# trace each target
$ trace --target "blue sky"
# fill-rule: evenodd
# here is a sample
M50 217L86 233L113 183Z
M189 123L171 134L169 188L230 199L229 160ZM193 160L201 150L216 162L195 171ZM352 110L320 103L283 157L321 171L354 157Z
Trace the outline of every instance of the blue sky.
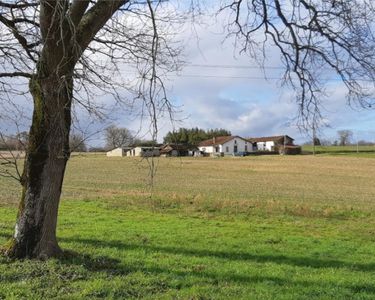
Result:
M294 121L298 113L293 91L286 87L282 88L279 79L282 73L279 53L271 47L267 49L267 58L265 62L265 72L258 68L256 62L245 56L240 56L233 45L233 40L227 39L225 42L220 19L212 20L208 17L202 21L202 26L196 26L193 31L189 24L181 31L177 37L184 45L183 59L187 65L177 74L170 74L166 83L169 97L178 110L174 117L177 121L172 123L166 115L158 121L159 129L158 140L162 141L163 136L170 130L181 127L220 128L228 129L235 135L250 137L288 134L296 139L296 143L302 143L309 139L308 133L299 131ZM355 139L363 139L375 142L375 111L353 109L348 106L345 99L346 90L339 81L328 81L327 86L328 97L322 99L323 106L322 111L325 118L325 123L330 126L321 128L320 138L334 140L337 136L336 131L342 129L349 129L353 131ZM102 130L110 123L129 128L141 138L150 138L148 120L131 113L127 107L118 107L109 113L111 118L102 123L91 120L83 111L78 111L75 126L88 134L95 133L88 141L90 145L104 145L104 140ZM97 100L103 103L110 104L114 102L108 95ZM30 108L30 102L23 105Z
M173 124L166 118L159 120L160 129L159 138L160 141L167 131L177 127L224 128L230 130L232 134L249 137L287 134L295 138L297 143L302 143L309 139L308 133L300 131L295 122L298 112L293 91L288 87L281 88L280 81L276 79L281 77L282 70L278 69L281 65L279 53L274 49L268 48L265 74L248 56L240 56L234 49L232 40L227 40L223 43L224 37L221 26L213 22L209 23L201 27L196 27L194 34L188 29L180 34L180 39L185 42L184 60L188 63L179 74L171 74L168 82L169 96L180 112L174 116L180 121ZM354 132L354 140L359 139L375 141L375 110L353 109L347 105L345 97L345 87L338 81L328 81L327 86L327 97L322 99L322 112L324 116L324 122L329 126L321 128L320 138L333 140L337 138L336 130L349 129ZM136 120L129 121L125 114L117 120L119 125L129 127L134 131L142 131L147 137L147 129L140 127ZM195 35L199 36L198 40Z

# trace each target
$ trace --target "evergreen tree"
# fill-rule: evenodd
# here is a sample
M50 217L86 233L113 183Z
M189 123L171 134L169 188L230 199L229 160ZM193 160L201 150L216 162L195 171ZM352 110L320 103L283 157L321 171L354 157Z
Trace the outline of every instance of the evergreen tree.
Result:
M191 129L185 128L181 128L177 131L172 131L168 132L164 138L164 143L179 144L183 144L198 145L201 141L220 136L230 136L231 132L225 129L220 128L204 130L197 127Z

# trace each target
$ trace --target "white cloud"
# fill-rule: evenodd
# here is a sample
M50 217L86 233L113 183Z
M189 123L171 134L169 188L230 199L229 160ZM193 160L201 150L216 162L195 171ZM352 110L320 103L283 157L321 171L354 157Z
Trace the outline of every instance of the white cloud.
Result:
M281 89L279 83L272 78L279 78L282 70L276 69L281 66L279 53L272 47L267 49L268 58L264 65L276 68L266 70L266 75L270 80L265 80L263 71L257 68L242 68L246 66L256 67L256 63L246 56L241 56L233 49L233 40L228 40L222 44L224 38L222 27L207 17L204 26L197 26L195 34L188 25L177 37L184 41L185 59L189 64L180 73L181 77L171 76L167 86L170 90L169 96L182 112L178 113L175 117L184 121L175 123L177 127L225 128L231 130L233 134L248 136L256 136L280 134L287 134L296 138L299 143L307 139L306 135L300 133L297 128L289 125L292 119L297 117L298 107L294 100L293 92L287 88ZM346 104L345 96L346 90L338 81L328 86L329 96L322 100L325 107L322 111L327 121L331 127L322 129L325 137L334 137L338 129L347 128L359 133L363 138L369 139L374 136L372 132L374 115L374 111L356 111L349 108ZM117 109L111 112L112 121L119 126L127 127L142 136L149 137L149 121L146 116L141 121L138 114L140 103L137 103L134 115L128 108ZM173 128L167 116L159 120L159 138L160 142L165 133ZM101 99L95 99L100 103L114 104L108 96ZM237 68L227 68L228 64L238 66ZM124 65L121 73L127 73ZM102 143L99 137L94 143ZM205 67L200 65L208 65L217 67Z

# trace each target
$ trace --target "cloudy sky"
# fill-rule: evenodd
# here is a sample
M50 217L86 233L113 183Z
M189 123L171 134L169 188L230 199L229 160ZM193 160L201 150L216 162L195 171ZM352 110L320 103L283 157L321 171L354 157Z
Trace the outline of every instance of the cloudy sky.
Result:
M177 107L179 112L174 117L180 121L173 124L166 118L159 120L160 131L158 136L160 142L167 131L180 127L223 128L230 130L232 134L250 137L288 134L296 139L297 143L303 143L309 139L308 133L300 131L296 125L296 118L298 113L293 92L288 87L281 88L279 79L282 73L278 52L274 49L268 49L268 55L264 71L258 68L256 63L246 56L242 56L234 51L233 41L229 39L223 43L224 37L219 19L216 23L205 19L204 25L195 27L194 32L187 27L179 37L184 43L186 66L177 74L171 74L167 83L170 98ZM355 139L363 139L375 141L375 131L374 110L366 111L349 107L346 103L345 94L345 89L339 81L327 81L327 97L322 100L324 106L322 110L327 126L321 129L320 138L335 140L337 136L336 131L342 129L349 129L353 131ZM125 126L136 132L142 132L147 136L147 121L142 123L143 128L140 127L138 120L130 117L125 113L116 120L117 125Z
M158 121L159 128L158 139L161 143L163 137L168 131L182 127L197 127L205 129L214 128L224 128L230 130L232 134L247 137L251 137L287 134L295 139L297 143L303 143L309 139L308 133L299 131L295 123L298 112L293 91L286 87L281 87L280 79L282 72L279 53L271 47L267 51L267 58L264 71L258 68L256 63L246 56L242 56L234 50L233 40L228 39L224 42L224 37L222 25L223 19L214 20L208 17L202 20L202 24L194 26L186 25L176 38L182 41L184 48L183 59L186 63L185 67L178 73L169 74L169 78L166 82L169 97L178 110L174 117L178 121L173 122L166 116ZM337 138L336 130L349 129L354 132L354 139L375 141L375 110L360 110L349 107L346 103L345 96L346 90L339 81L327 81L328 96L321 100L324 106L322 110L327 127L321 128L320 138L333 140ZM74 124L80 130L88 133L90 137L88 141L89 145L104 145L104 138L102 130L111 123L131 130L141 138L150 138L149 130L150 126L147 118L140 118L137 113L133 113L126 107L117 107L108 114L112 117L103 123L92 121L82 112L78 112L79 123ZM97 100L103 103L109 103L113 102L110 96L104 96Z

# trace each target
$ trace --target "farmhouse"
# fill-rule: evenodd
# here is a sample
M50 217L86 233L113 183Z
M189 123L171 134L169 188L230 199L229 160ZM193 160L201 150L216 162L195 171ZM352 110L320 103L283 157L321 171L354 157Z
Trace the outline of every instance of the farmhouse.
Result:
M294 145L293 143L294 139L285 134L281 136L272 136L246 139L239 136L220 136L205 140L199 143L198 147L185 144L175 144L169 143L162 146L159 145L154 147L146 146L129 147L117 148L107 152L107 157L121 157L125 156L132 157L142 157L163 156L167 157L188 156L199 156L203 154L215 156L234 155L245 155L249 153L264 152L262 151L273 152L278 152L281 154L295 154L300 153L300 147Z
M247 140L255 145L257 151L278 151L278 147L281 146L288 145L293 145L293 141L295 140L287 135L283 135L281 136L271 136L267 137L251 138L247 139Z
M160 155L163 156L171 156L175 157L180 156L195 156L197 155L199 151L197 147L192 146L184 144L172 144L168 143L161 147L160 151Z
M210 155L235 155L236 153L247 152L252 152L255 150L252 142L243 138L239 136L220 136L218 137L214 137L210 139L203 141L198 145L199 150Z
M160 147L143 147L140 146L132 148L130 150L126 152L126 156L133 157L151 157L160 156Z

